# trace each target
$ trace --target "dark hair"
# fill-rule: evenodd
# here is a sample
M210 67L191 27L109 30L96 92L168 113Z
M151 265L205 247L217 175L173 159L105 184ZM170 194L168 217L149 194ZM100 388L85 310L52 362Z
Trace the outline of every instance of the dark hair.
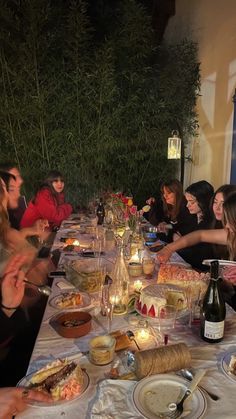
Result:
M162 183L161 188L162 197L163 203L163 207L165 215L169 216L173 222L177 217L180 211L181 205L182 204L184 199L183 188L182 184L179 180L175 179L170 180ZM163 196L164 191L164 187L170 191L175 194L175 204L174 206L167 204Z
M11 179L15 180L16 182L16 177L13 175L7 172L0 170L0 177L4 182L6 186L7 192L9 189L9 184Z
M208 182L204 180L201 180L188 186L185 191L186 192L192 195L196 198L198 204L202 212L202 219L207 222L211 220L212 216L212 212L210 204L211 204L212 197L214 193L214 189L212 185Z
M10 161L6 162L0 163L0 171L7 172L8 172L12 169L14 168L18 168L18 165L13 161Z
M228 245L230 251L230 255L231 259L235 260L236 256L236 193L232 193L225 201L223 205L224 210L223 221L223 226L225 227L227 222L229 223L233 231L234 232L229 232L228 235L227 239Z
M60 180L64 181L63 175L59 171L55 170L53 170L49 172L47 176L41 184L37 191L35 196L32 201L34 204L36 196L39 191L46 188L47 189L51 192L52 195L55 200L56 204L59 204L58 198L58 194L55 190L52 184L54 184L52 183L58 179L62 179Z

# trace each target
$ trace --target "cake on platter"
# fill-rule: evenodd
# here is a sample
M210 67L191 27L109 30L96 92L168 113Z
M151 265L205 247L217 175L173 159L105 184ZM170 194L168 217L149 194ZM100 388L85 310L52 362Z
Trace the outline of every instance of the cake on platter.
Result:
M210 274L208 273L199 272L191 268L185 267L183 265L168 263L164 264L161 264L158 274L157 281L158 284L162 284L167 283L176 285L183 289L187 290L191 292L191 298L202 298L206 291L210 277Z
M164 285L153 284L148 286L141 290L136 306L137 311L144 316L153 317L153 318L158 317L159 309L166 304L170 304L176 306L177 310L181 310L185 309L187 305L185 295L183 291L178 287L171 284L171 285L166 284Z

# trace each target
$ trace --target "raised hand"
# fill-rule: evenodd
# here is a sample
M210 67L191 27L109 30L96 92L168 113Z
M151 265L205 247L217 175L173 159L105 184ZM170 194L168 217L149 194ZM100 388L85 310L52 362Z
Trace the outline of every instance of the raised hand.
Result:
M12 257L8 263L5 269L2 280L1 284L2 302L3 305L10 308L14 308L19 306L22 300L24 295L25 285L24 280L25 276L23 271L21 271L22 266L24 265L27 259L27 255L20 255L20 254Z

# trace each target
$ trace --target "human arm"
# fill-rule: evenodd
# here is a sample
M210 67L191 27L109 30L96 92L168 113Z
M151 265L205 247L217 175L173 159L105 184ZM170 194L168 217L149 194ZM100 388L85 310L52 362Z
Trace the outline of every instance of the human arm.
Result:
M11 317L15 311L20 305L24 295L25 285L24 281L25 277L24 272L20 270L26 261L26 255L14 255L10 260L7 265L4 272L1 283L1 298L2 310L7 317Z
M49 224L47 219L38 219L34 224L33 226L29 227L21 228L20 231L19 231L23 239L24 239L30 236L37 236L41 237L46 228L49 227Z
M157 258L160 263L165 263L171 257L172 253L184 248L193 246L201 242L202 242L227 245L227 231L224 229L217 229L215 230L198 230L188 234L171 243L167 245L157 254Z
M68 203L61 203L57 205L54 198L49 190L45 188L38 193L35 201L35 205L37 208L38 213L40 214L40 218L47 219L50 224L60 225L63 220L69 217L69 216L72 212L72 206Z
M0 407L1 405L0 414L0 419L10 419L18 413L25 410L27 406L27 400L41 401L50 403L52 400L50 396L45 393L33 390L29 390L24 388L7 387L9 388L0 388Z

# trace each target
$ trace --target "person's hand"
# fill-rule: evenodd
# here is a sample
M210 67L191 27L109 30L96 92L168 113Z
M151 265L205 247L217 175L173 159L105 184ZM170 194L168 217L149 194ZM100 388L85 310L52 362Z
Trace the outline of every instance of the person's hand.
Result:
M159 233L163 233L167 234L169 229L168 226L168 224L166 222L162 222L158 224L157 227Z
M229 267L225 267L222 272L223 276L224 279L236 285L236 266L231 266Z
M146 200L146 204L151 206L152 205L155 203L155 198L154 197L150 197L150 198Z
M173 252L169 249L168 245L166 246L158 252L156 256L159 263L166 263L170 258Z
M7 388L0 388L0 419L10 419L18 413L26 409L27 405L27 401L31 400L38 401L46 402L50 403L53 399L45 393L24 388L19 388L9 387Z
M25 276L23 271L21 271L21 267L26 263L27 257L26 255L20 255L20 254L12 257L8 263L3 274L3 277L1 285L2 300L2 304L7 307L11 308L18 307L23 299L25 287L25 283L24 282Z

